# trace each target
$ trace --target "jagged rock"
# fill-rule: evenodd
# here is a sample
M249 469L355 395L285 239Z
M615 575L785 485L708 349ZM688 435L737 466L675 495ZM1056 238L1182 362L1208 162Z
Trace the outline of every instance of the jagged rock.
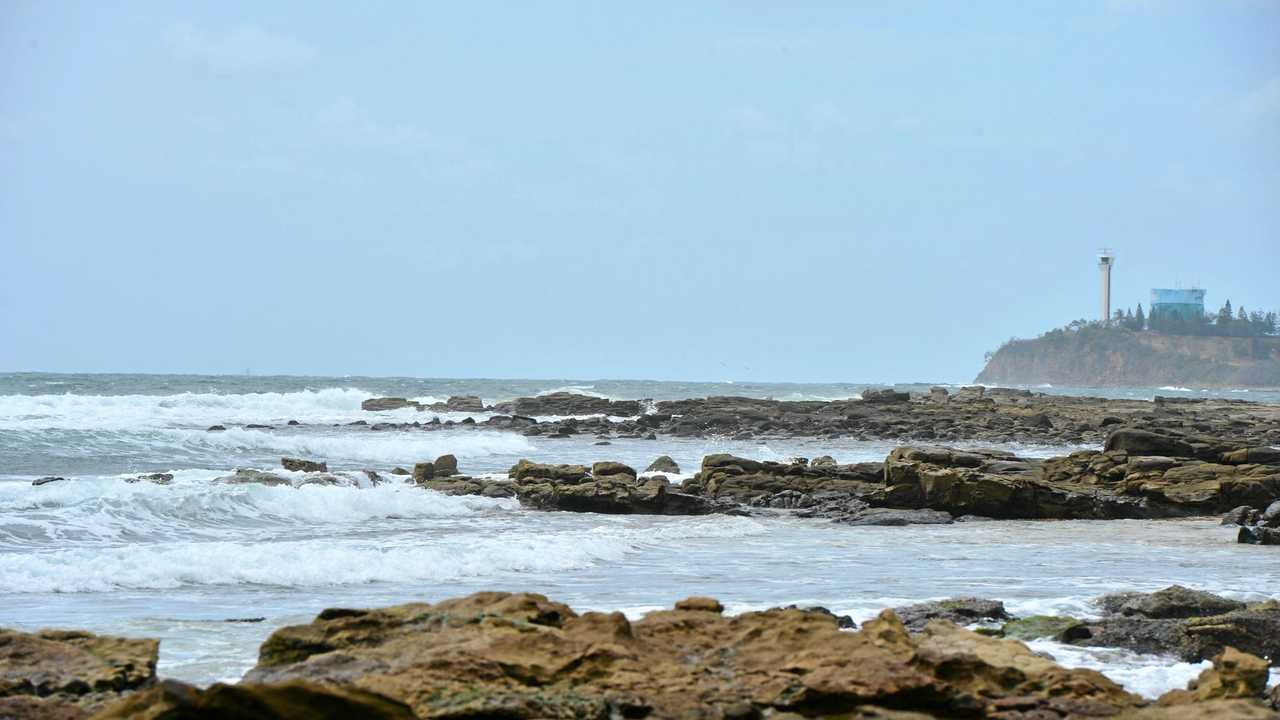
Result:
M1207 701L1246 698L1260 700L1264 694L1269 676L1269 668L1267 662L1261 658L1227 647L1213 659L1213 667L1205 670L1183 690L1173 690L1161 696L1157 704L1161 706L1182 705Z
M892 389L887 388L883 389L870 389L864 390L861 394L862 402L867 403L883 404L894 403L903 403L909 401L910 397L909 393L896 391Z
M430 605L422 603L372 610L323 611L312 624L278 629L262 646L258 665L245 676L252 685L301 681L373 692L408 705L420 717L588 718L629 717L734 718L811 716L902 717L878 706L942 716L995 716L1015 710L1027 717L1112 714L1143 705L1141 700L1094 671L1062 668L1016 642L987 638L946 623L933 622L913 637L888 610L856 631L841 631L835 618L821 613L787 609L725 616L712 598L682 601L678 609L654 612L632 623L620 613L576 613L568 607L533 594L479 593Z
M957 598L916 604L894 609L894 613L899 617L909 632L920 632L930 621L941 620L964 625L985 621L1010 619L1001 601L969 597L971 598Z
M639 415L642 411L640 402L635 400L616 401L597 397L565 392L558 392L534 397L521 398L495 405L493 410L505 414L527 416L568 416L601 415L616 417L630 417Z
M273 473L247 468L237 468L232 475L217 478L212 482L222 484L257 484L269 486L291 486L292 482L287 478Z
M1258 524L1262 513L1258 510L1249 506L1240 506L1233 509L1223 516L1221 523L1223 525L1231 525L1246 526Z
M657 458L646 468L646 472L658 472L676 474L680 474L680 467L669 455L662 455Z
M1280 498L1270 504L1262 513L1258 523L1270 528L1280 528Z
M374 470L370 469L364 469L362 471L372 486L377 486L387 481L382 476Z
M951 514L945 511L918 509L866 508L844 517L836 518L836 522L843 524L859 526L900 526L920 524L951 524L953 520Z
M1280 529L1258 526L1253 527L1241 527L1238 532L1237 541L1240 544L1273 545L1271 546L1280 545Z
M1081 626L1072 630L1072 641L1078 644L1101 647L1120 647L1143 653L1174 655L1186 661L1208 660L1229 647L1280 662L1280 601L1273 600L1241 606L1234 601L1173 586L1154 594L1128 593L1105 596L1099 602L1105 614L1101 619L1084 621ZM1147 616L1146 611L1158 616Z
M173 480L173 474L164 472L158 472L154 473L144 474L124 479L126 483L148 482L159 485L169 485Z
M117 699L123 693L145 687L154 682L159 643L155 640L119 638L71 630L42 630L32 634L0 628L0 717L58 717L77 718Z
M433 468L434 477L446 477L458 474L458 464L456 456L449 454L439 456L432 464Z
M872 493L881 483L881 465L874 463L859 463L848 465L814 466L813 464L764 462L723 454L715 454L704 457L701 471L681 486L688 492L740 502L750 502L754 499L787 491L816 496L821 493L835 493L855 497Z
M689 494L669 492L665 481L650 481L638 486L633 477L624 475L608 475L583 482L573 483L542 481L536 479L517 480L516 491L521 503L537 509L621 514L701 515L726 510L710 499Z
M65 481L66 478L59 476L45 476L32 481L32 486L39 486L55 482Z
M327 463L295 458L281 457L281 465L285 470L301 472L328 472Z
M386 411L412 407L416 409L420 409L420 403L403 398L395 397L386 397L384 398L372 398L362 401L361 405L361 409L365 411Z
M94 720L184 719L233 720L344 720L356 718L363 720L417 720L408 705L376 694L354 688L319 685L297 681L271 685L231 685L216 683L204 690L175 681L167 680L106 708Z

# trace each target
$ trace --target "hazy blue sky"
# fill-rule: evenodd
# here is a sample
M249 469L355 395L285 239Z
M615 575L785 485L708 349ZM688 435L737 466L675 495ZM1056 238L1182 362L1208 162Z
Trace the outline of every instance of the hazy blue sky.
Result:
M1145 305L1150 287L1200 283L1215 307L1226 298L1252 309L1280 308L1280 2L1239 1L1017 2L977 3L347 3L0 3L0 370L374 374L457 376L798 380L970 380L998 343L1096 313L1096 248L1116 249L1115 299Z

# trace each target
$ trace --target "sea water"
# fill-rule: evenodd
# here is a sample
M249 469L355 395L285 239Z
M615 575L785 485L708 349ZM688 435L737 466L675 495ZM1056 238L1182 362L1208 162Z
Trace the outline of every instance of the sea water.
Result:
M491 402L563 389L622 399L741 395L790 399L854 398L866 385L828 385L548 381L0 374L0 625L23 628L66 627L161 639L160 674L197 683L235 680L254 663L258 645L277 626L308 621L325 606L366 607L450 597L483 589L536 590L579 609L620 609L634 617L692 594L716 596L732 613L789 604L821 605L863 621L887 607L963 594L1002 599L1013 613L1095 614L1094 597L1115 590L1151 590L1177 583L1242 599L1280 598L1280 573L1269 549L1234 545L1232 531L1213 520L1006 522L900 527L848 527L787 517L649 517L533 512L510 500L452 497L399 484L371 485L360 469L386 471L453 452L465 474L502 473L520 457L549 462L620 460L641 468L659 454L670 454L689 473L707 452L728 452L764 460L829 454L842 462L883 459L893 441L658 439L540 438L481 428L373 431L350 422L428 420L438 414L408 410L369 414L358 407L368 397L397 394L428 402L471 393ZM1150 696L1183 685L1205 665L1115 650L1081 649L1039 640L1032 644L1068 665L1098 668L1131 689ZM211 481L239 466L278 470L282 454L324 460L359 487L220 485ZM1277 393L1191 390L1185 394L1280 401ZM125 478L155 470L174 473L172 484L126 483ZM1075 447L1004 446L1025 455L1049 456ZM70 479L33 487L30 480L46 474ZM1088 394L1080 388L1039 388L1044 392Z

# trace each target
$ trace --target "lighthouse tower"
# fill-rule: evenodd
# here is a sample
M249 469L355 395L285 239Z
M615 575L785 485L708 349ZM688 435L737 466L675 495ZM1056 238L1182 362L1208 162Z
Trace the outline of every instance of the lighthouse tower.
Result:
M1100 273L1100 320L1106 322L1110 319L1111 307L1111 270L1115 262L1115 256L1110 250L1104 248L1098 254L1098 265Z

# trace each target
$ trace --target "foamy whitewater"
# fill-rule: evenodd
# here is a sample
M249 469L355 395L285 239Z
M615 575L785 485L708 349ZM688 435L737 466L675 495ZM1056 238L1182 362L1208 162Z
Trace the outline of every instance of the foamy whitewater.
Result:
M479 394L487 403L563 389L609 397L664 399L732 394L795 400L857 397L864 384L827 385L345 378L167 377L0 374L0 626L67 627L162 639L160 674L199 683L236 679L255 662L257 646L277 626L308 621L325 606L379 606L414 600L436 600L484 589L533 590L583 609L621 609L634 617L691 594L714 595L733 612L790 604L823 605L861 621L886 607L962 594L999 598L1015 613L1095 614L1091 599L1113 590L1154 590L1174 582L1242 599L1280 597L1274 554L1233 544L1231 531L1213 521L1009 522L887 528L839 526L787 518L610 516L524 511L515 501L452 497L397 484L370 486L361 469L387 470L453 452L465 474L503 472L518 459L583 463L610 458L643 467L659 454L670 454L689 471L710 451L765 459L831 454L840 461L880 460L896 443L799 439L766 443L703 439L621 440L601 448L593 438L551 439L480 429L369 431L344 425L359 420L429 420L435 413L360 411L362 399L393 394L430 402L461 394ZM1039 641L1031 644L1068 665L1096 668L1148 697L1187 683L1203 666L1115 650L1083 649ZM239 466L278 470L282 454L324 460L358 487L219 485L211 481ZM1180 396L1216 395L1280 403L1280 393L1176 390ZM127 477L156 470L174 473L173 484L125 483ZM1009 445L1023 455L1047 456L1076 448ZM1112 396L1147 397L1173 389L1109 391ZM1078 388L1035 388L1053 394L1106 394ZM70 479L33 488L31 480L50 474Z

